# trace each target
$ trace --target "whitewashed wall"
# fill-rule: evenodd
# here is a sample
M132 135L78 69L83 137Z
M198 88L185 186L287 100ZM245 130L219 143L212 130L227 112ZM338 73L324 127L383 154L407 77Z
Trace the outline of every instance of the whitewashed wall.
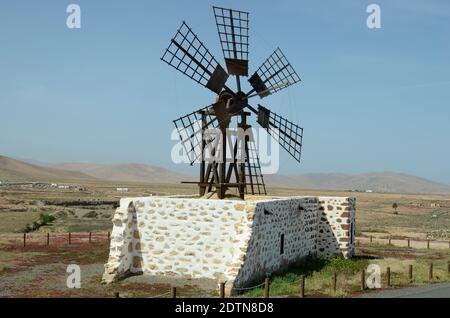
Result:
M103 278L105 282L114 281L130 273L139 274L189 277L190 278L210 278L219 281L227 281L228 288L247 286L262 279L266 274L286 270L290 265L297 264L309 254L325 255L342 254L345 258L354 254L354 245L349 238L350 223L354 221L354 199L346 198L331 198L303 197L272 199L255 201L213 200L186 198L144 197L122 199L113 219L114 226L111 237L110 255ZM284 238L283 251L281 249L282 234Z

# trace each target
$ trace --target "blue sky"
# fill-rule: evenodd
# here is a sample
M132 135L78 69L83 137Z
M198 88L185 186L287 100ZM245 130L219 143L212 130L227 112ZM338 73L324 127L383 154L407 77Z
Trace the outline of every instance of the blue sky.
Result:
M250 11L250 71L254 70L279 45L302 78L303 82L259 102L274 111L300 123L304 128L303 161L300 165L287 155L282 154L280 174L327 172L357 173L389 170L413 174L450 184L450 124L450 2L417 0L363 1L359 0L331 1L97 1L18 1L0 2L0 154L51 162L85 162L108 163L133 162L153 164L184 172L196 174L198 169L174 164L170 160L172 120L193 110L209 104L214 100L213 94L169 67L158 59L182 20L186 21L220 62L223 58L220 49L211 6L215 5ZM66 26L66 7L71 3L79 4L82 11L82 28L70 31ZM369 30L366 25L366 6L375 2L381 6L382 29Z

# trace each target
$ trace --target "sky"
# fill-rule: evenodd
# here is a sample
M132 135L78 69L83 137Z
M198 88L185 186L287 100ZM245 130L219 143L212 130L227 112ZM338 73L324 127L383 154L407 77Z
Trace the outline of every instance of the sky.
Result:
M197 168L184 164L174 164L171 159L173 119L214 102L214 94L171 68L159 59L184 19L220 63L224 65L211 5L250 11L250 72L254 71L278 45L301 77L302 82L254 103L259 103L301 125L304 129L303 157L300 164L281 150L280 173L290 175L316 172L355 173L394 171L412 174L450 184L450 40L450 2L443 0L416 0L270 1L264 0L230 1L92 1L72 0L0 1L0 154L46 162L147 163L186 173L197 174ZM366 7L373 2L381 7L381 29L368 29ZM81 7L81 29L68 29L66 8L73 2Z

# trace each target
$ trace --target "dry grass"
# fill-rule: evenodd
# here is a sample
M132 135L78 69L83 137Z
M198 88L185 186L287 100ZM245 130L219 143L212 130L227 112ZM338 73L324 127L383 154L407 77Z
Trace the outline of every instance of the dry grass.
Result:
M357 235L363 234L385 236L390 235L415 237L424 239L427 231L450 228L450 196L436 195L416 195L350 192L294 189L268 188L268 194L275 196L296 196L303 195L326 196L355 196L357 200ZM89 182L82 184L87 190L83 192L71 191L39 190L31 189L25 190L21 189L7 190L0 188L0 214L4 220L0 226L0 233L11 232L26 225L41 213L47 213L60 210L63 208L50 205L43 206L41 201L102 200L114 200L119 201L121 197L143 196L154 195L197 194L196 186L179 184L152 184L105 182ZM55 222L61 230L86 231L105 230L111 226L110 217L97 220L92 219L85 223L81 216L77 218L69 218L62 223ZM116 187L128 187L131 192L125 194L116 192ZM79 206L74 208L77 213L87 212L88 207ZM392 205L395 201L398 205L398 215L394 215ZM111 216L114 211L114 207L105 207ZM439 203L442 207L431 207L431 203ZM434 213L437 217L433 218Z
M25 211L27 212L1 212L0 215L2 219L0 223L0 233L16 232L22 228L27 224L32 222L39 218L39 212L31 212Z
M368 234L366 235L382 236L393 235L425 239L427 231L442 229L450 229L450 196L446 195L424 195L402 194L368 193L314 190L273 189L269 189L270 194L277 195L306 195L329 196L352 196L356 197L357 207L357 235ZM396 216L392 207L393 202L398 204L398 213ZM440 207L431 207L431 203L439 203ZM434 219L433 214L437 215Z
M100 276L107 259L107 244L76 250L77 246L56 248L18 249L11 250L0 248L0 277L9 280L13 287L12 296L89 296L110 297L116 290L130 296L151 296L168 290L169 285L164 284L148 286L126 281L108 286L100 286ZM56 220L52 225L41 227L39 231L48 232L68 232L109 231L112 225L111 218L115 208L107 204L95 207L82 205L66 207L55 203L78 200L114 200L118 202L121 197L157 195L196 194L196 188L190 185L146 184L137 183L89 182L82 185L88 190L81 192L58 190L13 189L0 188L0 233L12 233L38 218L40 213L66 212L68 216ZM268 188L269 195L278 196L355 196L357 200L357 227L358 235L372 235L376 237L413 237L424 240L426 231L450 228L450 196L390 194ZM406 273L409 264L413 264L415 277L414 285L428 283L428 267L430 262L434 263L435 281L449 280L446 274L446 263L450 258L448 250L409 249L405 247L374 244L369 246L366 241L359 249L358 254L362 257L348 261L335 261L326 264L318 265L307 273L307 293L311 296L325 296L344 297L359 291L359 270L370 263L379 264L384 271L387 266L391 267L393 285L400 286L408 284ZM82 291L69 291L58 287L66 274L60 262L80 261L89 273L91 267L96 268L88 278ZM306 271L304 267L273 278L271 290L273 295L298 296L298 276ZM331 272L343 264L347 269L338 274L338 288L335 293L331 287ZM204 293L198 289L187 287L179 291L188 296ZM128 187L131 191L126 194L116 193L116 187ZM89 211L94 211L100 215L94 218L83 217ZM262 296L262 289L245 294L249 296ZM398 215L394 215L392 205L395 201L398 205ZM439 202L442 208L432 208L431 203ZM4 245L4 240L0 234L0 247ZM42 277L48 279L46 283L41 282ZM16 277L20 284L14 287ZM432 219L433 213L439 216ZM44 200L51 203L43 204Z
M164 281L154 281L148 284L145 280L129 279L108 285L101 284L101 279L105 264L108 258L108 244L104 241L68 245L66 241L56 245L46 246L41 242L24 247L19 244L6 243L8 239L1 239L5 235L0 235L0 296L15 297L113 297L115 293L119 292L121 297L152 297L170 292L171 283ZM197 281L194 280L177 284L177 294L183 297L217 296L217 290L206 290L198 285ZM81 268L81 289L69 289L66 285L67 274L66 269L68 264L78 264ZM143 275L135 278L145 278Z
M311 260L299 268L294 268L288 273L275 276L271 278L270 292L272 296L298 297L300 288L300 275L306 275L305 295L311 297L344 297L361 292L361 271L371 264L379 265L382 272L382 288L388 288L387 283L386 269L390 266L392 287L420 286L425 284L450 281L450 275L447 271L448 262L450 262L450 251L446 250L416 249L377 244L363 246L357 250L357 257L347 260L337 258L329 260L322 259ZM246 297L263 297L263 289L259 287L242 295ZM337 272L337 290L333 291L333 272ZM408 277L409 265L413 265L413 281L409 281ZM429 280L429 265L433 263L433 279Z

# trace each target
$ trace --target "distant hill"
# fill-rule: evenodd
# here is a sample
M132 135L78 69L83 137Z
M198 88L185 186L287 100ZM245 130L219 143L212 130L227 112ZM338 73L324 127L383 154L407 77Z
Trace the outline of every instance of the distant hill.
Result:
M68 171L77 171L95 178L112 181L133 182L160 183L179 183L182 181L192 181L195 179L191 176L180 174L167 169L149 165L141 164L117 164L107 165L83 163L63 163L51 165L52 168Z
M109 165L81 163L44 164L40 165L32 164L2 156L0 156L0 180L46 181L95 180L153 183L179 183L183 181L196 181L195 177L178 173L164 168L142 164L113 164ZM315 173L289 176L279 175L265 175L264 179L267 185L275 187L333 190L356 190L360 191L371 190L377 192L423 194L450 194L450 186L407 174L392 172L381 172L354 175L350 174L330 173Z
M312 189L347 190L372 190L376 192L431 194L450 194L450 186L407 174L392 172L380 172L378 173L369 173L354 175L349 174L327 173L316 173L290 176L272 175L268 175L264 177L266 183L273 186Z
M0 155L0 180L17 181L44 181L48 182L57 181L79 181L94 180L92 177L77 171L63 171L63 170L35 165Z

